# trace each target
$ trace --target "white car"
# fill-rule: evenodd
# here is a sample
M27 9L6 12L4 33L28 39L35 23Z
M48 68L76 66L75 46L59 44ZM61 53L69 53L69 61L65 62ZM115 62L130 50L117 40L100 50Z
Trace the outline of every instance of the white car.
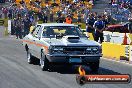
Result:
M100 58L102 55L101 45L98 43L92 40L90 40L86 37L78 26L72 24L58 23L47 23L43 24L40 24L36 25L32 32L23 38L23 44L27 52L27 56L28 62L29 63L31 64L34 60L33 56L38 57L36 58L40 59L40 63L42 70L48 70L49 65L53 63L60 64L76 64L74 65L83 64L89 66L90 66L91 70L93 71L97 71L99 67L99 62Z

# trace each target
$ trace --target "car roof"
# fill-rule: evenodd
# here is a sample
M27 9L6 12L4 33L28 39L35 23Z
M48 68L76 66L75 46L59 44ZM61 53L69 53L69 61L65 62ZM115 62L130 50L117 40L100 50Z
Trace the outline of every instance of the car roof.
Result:
M48 26L76 26L73 24L61 23L41 23L43 24L39 24L37 25Z

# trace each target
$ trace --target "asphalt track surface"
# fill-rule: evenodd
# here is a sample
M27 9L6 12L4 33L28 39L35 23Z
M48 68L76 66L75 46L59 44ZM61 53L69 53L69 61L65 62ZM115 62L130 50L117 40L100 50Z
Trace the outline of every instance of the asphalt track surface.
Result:
M70 68L69 68L65 66L56 66L50 71L41 71L41 70L40 66L36 63L37 64L28 64L27 61L26 57L26 53L22 44L21 40L18 39L18 40L13 37L5 37L1 36L0 38L0 88L132 88L132 82L129 84L86 84L82 86L78 85L76 82L76 74L78 74L78 72L77 70L78 66L74 66ZM125 64L112 61L103 59L101 59L100 63L99 74L130 74L132 77L132 65ZM85 68L87 74L91 74L89 68L84 67L84 70ZM0 35L2 34L2 32L0 29ZM0 28L1 30L2 28L1 26Z

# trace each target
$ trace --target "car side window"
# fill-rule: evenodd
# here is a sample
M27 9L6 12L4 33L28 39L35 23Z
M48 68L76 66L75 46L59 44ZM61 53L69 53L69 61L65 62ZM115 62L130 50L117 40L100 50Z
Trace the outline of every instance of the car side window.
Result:
M43 35L42 33L43 37L47 37L46 30L46 28L43 29Z
M40 25L36 27L35 28L33 32L32 31L32 36L35 37L39 37L38 34L40 30L41 26Z
M41 27L40 25L39 30L37 34L38 37L41 37L42 32L41 28L42 30L42 25Z

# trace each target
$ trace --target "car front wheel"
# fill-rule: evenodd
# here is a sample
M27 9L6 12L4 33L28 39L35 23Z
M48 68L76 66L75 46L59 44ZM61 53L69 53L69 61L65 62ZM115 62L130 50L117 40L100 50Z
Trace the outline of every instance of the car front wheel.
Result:
M33 56L31 54L29 49L27 49L27 62L30 64L34 63L33 62Z
M49 67L49 62L47 58L46 57L42 51L41 53L40 64L42 71L47 71Z

